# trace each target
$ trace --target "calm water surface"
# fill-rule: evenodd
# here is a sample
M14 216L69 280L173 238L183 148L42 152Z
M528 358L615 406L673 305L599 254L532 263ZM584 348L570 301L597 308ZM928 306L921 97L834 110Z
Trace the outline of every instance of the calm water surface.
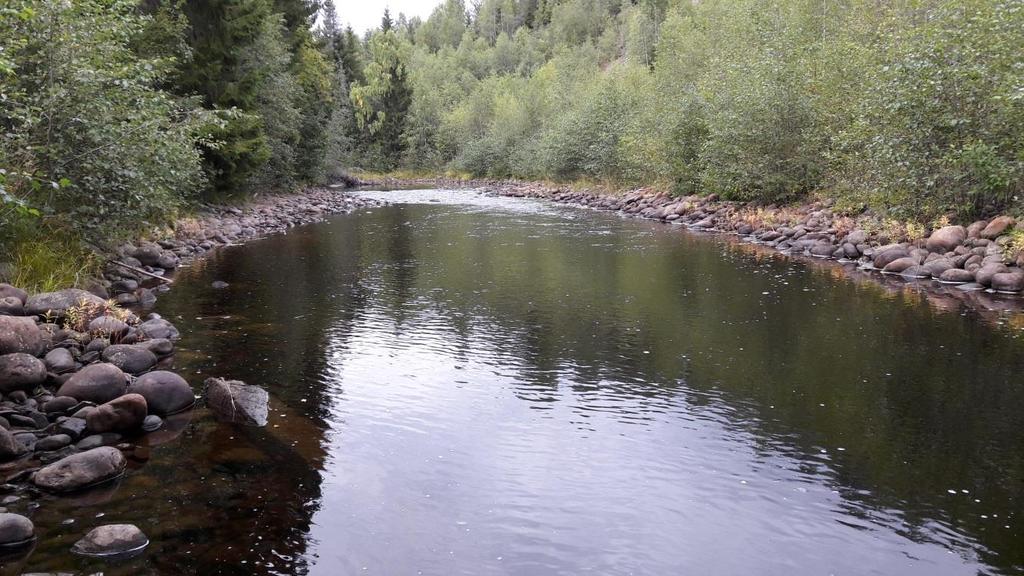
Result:
M936 309L915 298L856 283L822 269L668 226L525 200L495 199L468 192L369 193L396 203L220 252L180 273L175 287L156 308L183 329L174 366L198 386L207 375L237 378L267 388L272 399L270 426L260 429L218 424L200 408L154 439L152 457L111 488L74 499L49 499L30 512L43 534L32 556L7 572L64 570L112 574L649 575L956 575L1024 573L1024 533L1020 519L1024 482L1024 349L1016 323L986 324L967 314ZM69 557L69 545L93 525L123 521L137 523L154 542L142 557L113 565ZM213 279L231 283L226 291L209 288Z

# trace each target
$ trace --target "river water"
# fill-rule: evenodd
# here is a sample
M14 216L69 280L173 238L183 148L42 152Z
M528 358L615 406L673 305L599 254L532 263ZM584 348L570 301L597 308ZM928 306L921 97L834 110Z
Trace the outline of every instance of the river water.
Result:
M74 499L45 499L32 514L42 538L20 570L102 572L109 574L523 575L956 575L1024 573L1024 381L1024 343L1015 317L989 323L800 262L680 228L535 201L438 190L365 193L394 203L222 251L182 271L156 309L183 330L174 367L198 387L207 376L226 376L262 386L271 393L271 421L265 429L218 423L201 407L154 438L150 461L133 467L119 485ZM70 557L66 550L90 526L121 521L138 524L153 542L141 557L114 564Z

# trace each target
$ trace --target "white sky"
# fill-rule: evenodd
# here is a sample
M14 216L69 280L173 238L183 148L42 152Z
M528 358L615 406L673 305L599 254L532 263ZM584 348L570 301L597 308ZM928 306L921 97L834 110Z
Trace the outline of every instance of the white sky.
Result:
M390 8L393 17L397 18L399 13L405 13L407 17L418 16L425 19L442 0L333 0L337 8L339 19L343 24L351 24L355 32L361 36L366 30L379 26L385 7Z

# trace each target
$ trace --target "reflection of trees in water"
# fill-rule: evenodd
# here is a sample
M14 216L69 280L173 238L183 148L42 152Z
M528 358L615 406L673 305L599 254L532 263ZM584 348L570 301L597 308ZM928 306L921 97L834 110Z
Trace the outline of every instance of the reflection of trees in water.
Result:
M564 401L583 411L596 402L619 398L632 421L656 418L670 406L729 415L728 422L750 434L758 451L789 454L816 470L825 468L858 510L898 510L912 528L938 519L968 531L1001 556L988 559L1000 565L1024 564L1024 551L1010 530L980 517L1021 513L1024 395L1013 379L1024 366L1017 342L968 318L915 304L918 296L879 297L886 290L847 282L845 275L817 274L814 267L687 237L667 228L594 216L593 225L609 232L597 238L580 233L559 235L557 222L541 235L530 222L553 224L548 216L516 217L524 223L512 225L496 214L441 214L450 208L405 205L386 208L225 253L200 282L182 283L172 297L175 310L186 318L230 314L272 325L269 332L239 330L238 318L211 322L206 336L189 343L213 356L200 364L247 380L269 382L290 407L307 398L307 413L322 431L328 405L322 380L330 351L344 345L361 314L384 311L398 332L429 316L444 321L450 354L464 359L483 346L517 363L515 396L539 406ZM204 289L214 271L233 286L223 293ZM951 499L947 489L969 489L972 498ZM316 500L318 488L311 488L294 502ZM817 455L823 447L831 454L826 463Z

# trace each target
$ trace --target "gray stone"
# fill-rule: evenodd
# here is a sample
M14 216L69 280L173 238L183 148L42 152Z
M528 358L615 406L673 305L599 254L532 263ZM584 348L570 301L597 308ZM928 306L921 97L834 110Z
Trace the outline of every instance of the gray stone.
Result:
M166 371L154 371L141 376L129 386L128 392L140 394L145 397L150 413L160 415L167 415L177 413L191 407L195 401L195 397L190 385L179 375Z
M128 431L140 428L147 414L146 398L138 394L128 393L97 407L86 416L87 428L92 434L115 431Z
M893 261L887 264L883 269L884 272L895 273L900 273L907 269L918 265L918 261L914 257L908 256Z
M147 432L152 432L160 429L163 425L163 419L156 415L148 415L144 420L142 425L142 429Z
M81 400L93 402L98 404L107 402L124 394L127 387L127 377L118 367L111 364L100 363L87 366L75 374L59 388L58 396L68 396Z
M991 279L991 288L998 291L1011 292L1018 292L1024 289L1024 271L1017 269L1010 272L998 273L993 275Z
M950 268L942 273L939 277L939 281L950 283L963 283L974 282L975 276L973 272L957 268Z
M159 357L170 355L174 350L174 344L170 339L158 338L156 339L146 340L137 344L137 345L145 348L154 354Z
M81 440L76 445L76 449L84 451L105 446L113 446L119 443L122 439L122 435L114 432L106 432L87 436Z
M119 338L128 332L129 328L128 324L116 318L106 315L95 318L88 325L88 331L94 335L108 338L116 341Z
M991 286L992 279L995 274L1008 272L1009 268L1001 263L984 264L975 274L975 278L978 283L986 287Z
M72 371L76 368L74 357L68 349L64 348L55 348L46 354L44 361L47 369L51 372L59 374Z
M899 259L909 257L909 252L906 248L899 246L895 246L880 251L875 254L873 260L874 268L883 269L890 263Z
M269 411L269 394L264 390L256 386L248 385L240 381L230 381L219 378L210 378L205 381L205 396L207 405L220 420L259 426L266 426Z
M29 297L25 305L26 315L50 315L62 318L69 308L85 305L91 306L101 310L105 308L105 300L84 290L78 289L68 289L55 292L38 294Z
M71 437L65 434L57 434L40 439L36 444L34 448L38 451L51 451L60 449L70 445L72 441Z
M0 298L9 298L7 297L15 298L22 303L26 302L28 298L28 293L23 290L6 283L0 283Z
M140 324L138 328L145 337L149 339L168 339L173 341L179 339L179 332L171 323L161 318L148 320Z
M36 324L32 318L11 316L0 316L0 354L15 353L26 353L35 356L41 355L44 351L47 339L45 334Z
M29 544L33 541L35 536L33 523L27 518L18 514L8 513L0 513L0 546L6 547L10 547Z
M84 433L87 427L86 422L83 418L69 417L58 420L53 428L53 431L70 436L74 440L80 438Z
M120 451L111 447L101 447L69 456L38 470L32 478L33 483L38 487L48 491L60 493L78 490L119 477L126 467L126 459Z
M46 379L46 367L44 363L34 356L24 353L13 353L0 356L0 391L6 393L21 390L31 389L43 383Z
M24 307L22 302L16 298L12 297L4 297L0 299L0 315L20 316L24 315Z
M140 552L150 543L144 532L132 524L117 524L100 526L92 530L84 537L73 545L72 552L81 555L98 557L125 556Z
M7 461L18 457L22 455L27 451L23 445L16 439L14 435L4 428L0 427L0 461Z
M111 345L103 350L102 355L103 360L118 367L123 371L132 374L140 374L152 368L157 362L156 355L144 347L133 345Z

